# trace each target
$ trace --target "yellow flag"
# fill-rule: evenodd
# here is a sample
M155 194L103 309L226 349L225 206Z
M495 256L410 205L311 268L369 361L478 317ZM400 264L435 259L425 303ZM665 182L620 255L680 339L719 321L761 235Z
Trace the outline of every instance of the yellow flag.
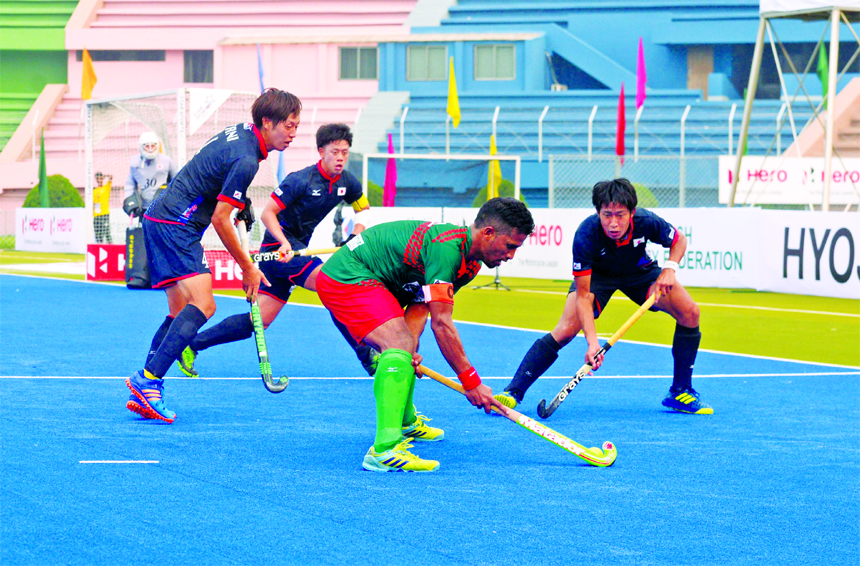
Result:
M458 127L461 117L454 70L453 57L450 57L449 64L448 93L447 110L447 114L451 116L454 128Z
M83 63L83 71L81 95L82 100L87 100L92 98L92 91L97 81L97 79L90 54L86 48L84 48L82 57Z
M487 200L499 196L499 187L502 181L502 175L500 167L500 162L497 160L491 160L489 166L487 192ZM490 155L497 155L497 149L494 136L491 135L490 148Z

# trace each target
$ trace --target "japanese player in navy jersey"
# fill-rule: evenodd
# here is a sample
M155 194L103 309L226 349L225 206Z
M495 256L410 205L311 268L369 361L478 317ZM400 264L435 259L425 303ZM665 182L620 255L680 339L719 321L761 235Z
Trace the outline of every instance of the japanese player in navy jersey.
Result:
M146 418L173 422L176 416L163 402L163 376L203 325L215 312L211 275L200 240L204 231L211 224L227 250L242 270L244 290L249 301L255 299L261 283L269 283L243 250L231 220L232 210L245 208L246 192L258 170L260 162L266 158L271 150L284 151L294 138L300 121L301 103L295 95L276 89L267 89L254 102L251 109L253 123L231 125L208 141L182 169L144 214L143 227L153 286L166 290L169 314L155 334L143 369L125 381L132 392L126 407Z
M595 329L595 322L616 290L620 290L640 306L651 293L656 293L656 301L651 310L666 312L677 321L673 341L674 374L673 383L662 404L675 411L697 414L713 414L712 408L701 400L691 384L693 367L701 338L699 327L699 307L676 278L675 272L686 250L686 237L663 219L650 211L636 208L637 200L635 189L626 178L596 183L593 189L593 203L598 213L585 219L576 230L573 246L573 283L570 288L561 318L553 330L536 341L526 355L509 385L496 398L511 409L521 402L526 391L557 359L559 351L582 330L588 345L584 360L596 370L602 362L603 354L595 356L601 348ZM646 253L647 241L658 243L669 249L669 258L661 269Z
M261 245L261 251L281 251L281 260L262 261L259 266L270 283L260 287L259 302L264 328L272 323L288 300L296 284L316 293L316 279L323 262L316 256L294 256L294 250L306 248L317 225L341 202L349 203L356 212L352 237L362 232L369 223L369 203L357 178L343 168L348 160L353 135L346 124L328 124L318 128L316 139L320 159L317 163L288 175L274 191L261 214L261 218L267 229ZM199 352L215 345L246 339L253 335L253 325L251 319L246 313L229 317L194 337L178 362L185 375L198 375L194 362ZM366 345L358 345L343 325L333 318L335 324L356 352L360 361L371 376L375 372L376 352Z

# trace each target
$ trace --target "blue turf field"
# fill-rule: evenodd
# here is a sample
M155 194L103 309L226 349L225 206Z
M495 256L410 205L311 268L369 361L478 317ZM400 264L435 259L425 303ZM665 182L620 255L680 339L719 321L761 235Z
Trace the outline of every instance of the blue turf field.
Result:
M417 454L442 461L435 474L374 474L360 470L361 457L372 441L374 426L372 382L363 372L321 308L290 306L267 333L275 371L295 378L285 393L272 396L261 385L252 341L219 347L203 353L198 366L207 379L168 379L165 398L179 416L173 426L140 419L123 407L129 393L121 380L141 365L153 332L167 311L163 293L48 279L0 276L0 439L2 443L0 514L0 564L189 564L513 564L857 564L860 559L860 371L846 368L701 352L696 367L697 387L716 410L712 417L692 417L664 411L659 402L669 385L670 349L622 342L614 347L599 375L587 378L545 424L585 445L616 442L619 458L612 468L596 469L501 417L490 417L470 407L460 395L430 380L417 383L417 406L447 432L443 443L416 445ZM483 376L510 376L538 333L460 323L467 352ZM537 401L551 398L565 381L543 378L531 389L521 410L534 418ZM582 352L576 343L566 348L549 373L566 377L581 364ZM422 345L426 366L450 374L428 331ZM242 300L219 297L215 320L248 308ZM91 464L85 461L150 461L159 463ZM507 380L488 379L494 389L502 389Z

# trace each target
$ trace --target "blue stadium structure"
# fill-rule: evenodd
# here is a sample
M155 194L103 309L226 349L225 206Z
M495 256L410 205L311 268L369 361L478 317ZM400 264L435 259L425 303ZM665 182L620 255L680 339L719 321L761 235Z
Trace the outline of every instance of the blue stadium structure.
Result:
M744 99L759 19L758 0L642 0L632 1L556 0L459 0L437 27L412 28L412 36L379 44L380 90L409 93L397 116L406 111L402 132L404 153L446 153L474 153L487 154L494 116L498 153L522 155L522 187L531 205L546 206L549 155L615 155L619 93L623 83L625 92L626 156L716 156L736 152ZM782 93L773 55L764 57L747 144L748 154L774 154L787 148L815 113L782 55L787 97ZM820 91L814 65L806 67L821 36L822 26L788 19L773 26L799 74L807 73L803 85L813 94ZM428 167L404 163L398 174L399 186L440 187L463 185L461 178L449 171L433 175ZM453 57L461 115L460 126L446 135L448 61ZM636 72L640 37L647 68L647 97L636 127ZM452 192L440 198L464 204L476 193L460 194ZM699 203L716 205L716 176L710 175L712 195ZM841 51L841 63L849 60L854 50L849 42ZM401 138L400 122L395 117L395 127L387 131L397 140ZM370 163L371 177L378 177L382 163ZM840 87L859 74L855 72L844 75ZM851 43L855 41L848 30L840 36ZM379 152L387 151L387 142L378 144ZM399 190L399 203L408 195ZM856 59L850 70L860 70Z

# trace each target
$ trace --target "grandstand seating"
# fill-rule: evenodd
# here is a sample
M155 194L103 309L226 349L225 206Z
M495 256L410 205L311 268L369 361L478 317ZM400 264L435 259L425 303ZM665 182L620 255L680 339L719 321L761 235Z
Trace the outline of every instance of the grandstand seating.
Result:
M38 93L0 93L0 152L5 146L26 115L32 105L38 97Z
M588 123L593 107L598 106L592 126L592 153L597 154L615 154L617 114L617 94L587 94L568 91L564 93L464 94L460 96L461 120L459 128L450 130L450 152L455 153L487 153L495 106L500 108L496 127L498 152L524 155L524 159L538 160L539 119L544 107L550 106L543 122L543 153L587 154L588 150ZM681 151L681 119L687 106L691 107L685 123L684 154L728 154L728 121L733 102L702 102L694 91L649 95L639 122L639 153L643 155L679 155ZM404 152L409 153L424 152L445 153L445 125L447 98L443 96L418 96L412 95L404 127ZM774 137L782 102L769 100L758 100L754 102L747 150L752 154L765 154L773 142L772 154L776 151ZM633 96L628 96L625 107L626 125L626 154L634 152L634 123L636 112ZM799 101L792 108L798 133L812 114L811 108ZM792 142L792 134L787 112L783 112L780 149L786 149ZM734 114L732 148L736 148L744 106L739 100ZM399 139L399 129L391 129L395 139ZM387 146L380 142L378 151L385 151Z

